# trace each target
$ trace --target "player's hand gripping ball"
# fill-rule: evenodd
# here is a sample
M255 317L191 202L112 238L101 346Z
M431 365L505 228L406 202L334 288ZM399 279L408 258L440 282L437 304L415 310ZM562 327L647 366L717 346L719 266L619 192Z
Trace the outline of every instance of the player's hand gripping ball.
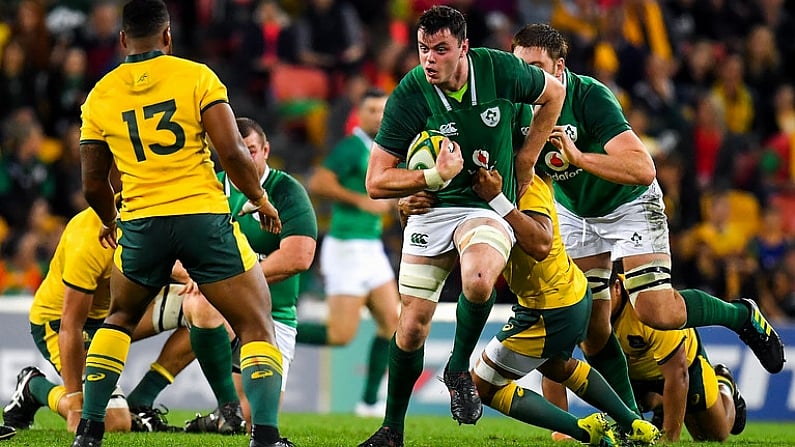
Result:
M426 130L421 132L414 138L409 147L406 159L407 161L407 169L414 170L423 170L435 167L437 156L442 149L442 145L445 135L435 130ZM452 179L444 182L441 186L434 188L427 188L428 191L438 191L447 187ZM449 144L443 149L453 152L454 148L451 140L448 140Z

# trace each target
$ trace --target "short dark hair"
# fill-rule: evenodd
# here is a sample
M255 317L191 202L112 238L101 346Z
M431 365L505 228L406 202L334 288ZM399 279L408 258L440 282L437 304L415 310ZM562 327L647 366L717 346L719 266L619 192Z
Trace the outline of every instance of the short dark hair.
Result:
M461 12L449 6L443 5L436 5L423 12L417 23L418 29L428 35L434 35L446 29L448 29L452 35L456 37L459 43L463 42L467 37L467 26L465 18Z
M236 120L239 132L243 138L247 137L253 132L259 135L262 139L263 143L267 142L267 138L265 133L262 127L257 122L250 118L246 117L237 117Z
M563 35L554 28L546 24L531 24L526 26L514 34L512 41L512 49L518 46L529 48L534 47L544 48L553 60L561 58L566 59L568 51L568 45Z
M122 29L129 38L144 38L153 36L160 33L170 22L170 18L166 4L161 0L131 0L124 6L122 16Z
M360 104L366 100L372 98L381 98L387 96L386 92L380 88L374 87L370 87L363 93L360 100Z

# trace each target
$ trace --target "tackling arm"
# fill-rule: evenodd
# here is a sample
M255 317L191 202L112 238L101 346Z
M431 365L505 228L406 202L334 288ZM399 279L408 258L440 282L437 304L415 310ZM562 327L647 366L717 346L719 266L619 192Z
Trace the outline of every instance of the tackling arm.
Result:
M316 243L315 239L308 236L296 235L294 236L289 236L281 240L279 248L268 255L260 263L263 272L269 284L271 284L281 281L301 272L308 270L311 265L315 255Z
M543 92L536 102L539 106L535 112L525 142L515 157L515 170L519 187L519 192L532 181L534 174L534 167L539 155L559 117L565 97L566 92L562 84L549 74L545 72L545 87Z

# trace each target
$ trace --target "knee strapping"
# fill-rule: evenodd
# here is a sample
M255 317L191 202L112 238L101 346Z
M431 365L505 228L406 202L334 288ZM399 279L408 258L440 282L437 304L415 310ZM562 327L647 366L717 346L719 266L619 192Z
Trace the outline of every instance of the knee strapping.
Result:
M475 244L487 244L499 252L507 262L512 246L511 241L503 232L498 229L488 225L479 225L464 233L461 239L458 248L459 253L463 253L469 247Z
M562 384L579 396L583 395L587 389L588 383L587 377L592 367L583 361L578 361L576 366L573 372Z
M400 293L403 294L428 300L435 302L439 301L440 295L449 271L436 266L428 265L413 264L401 262L399 272L398 284Z
M184 286L180 284L168 284L156 296L153 303L152 321L153 327L156 333L162 332L175 329L179 327L187 327L187 323L185 319L182 307L183 299L183 295L178 295L178 291Z
M625 277L624 284L629 296L630 302L634 306L639 294L646 291L671 289L671 261L659 259L646 264L641 265L626 272Z
M611 274L611 270L607 269L596 268L588 270L585 274L592 294L592 300L610 300L610 285L609 281Z
M489 383L496 386L504 386L509 384L512 380L505 378L494 368L481 359L479 359L476 363L474 370L477 376Z

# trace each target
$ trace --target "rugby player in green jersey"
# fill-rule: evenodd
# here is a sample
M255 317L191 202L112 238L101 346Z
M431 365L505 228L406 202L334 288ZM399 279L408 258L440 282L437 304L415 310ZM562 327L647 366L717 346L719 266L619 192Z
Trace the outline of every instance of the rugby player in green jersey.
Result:
M552 177L562 237L569 253L588 278L594 301L588 336L582 347L590 363L611 380L611 384L628 404L635 405L626 375L626 362L617 339L611 332L609 282L612 260L619 260L623 263L629 300L643 323L657 329L675 329L715 325L721 325L734 330L756 355L765 369L772 373L781 371L785 360L781 340L753 301L746 299L728 302L696 289L676 291L671 285L671 260L667 221L653 161L643 144L627 123L620 105L608 88L593 78L575 74L566 69L567 43L559 32L547 25L533 24L525 27L514 35L513 53L529 64L542 68L566 87L566 98L558 121L539 157L538 166ZM532 105L521 105L519 123L528 123L532 118Z
M388 100L383 121L370 155L366 183L371 198L404 197L426 189L438 189L449 181L448 185L436 193L437 205L427 213L409 217L404 232L404 241L398 281L402 307L396 334L390 345L387 405L384 421L378 431L363 443L361 447L402 446L405 416L412 390L423 369L424 345L440 293L449 272L457 260L461 263L462 289L457 308L457 322L453 351L444 371L444 381L450 391L452 416L460 423L474 424L482 414L482 405L469 373L470 358L494 301L493 285L505 266L514 241L513 231L501 216L513 209L517 192L526 190L533 178L533 166L559 114L564 92L561 84L538 68L525 64L509 53L495 50L469 47L464 17L458 10L445 6L433 6L419 18L417 35L420 64L404 77ZM409 170L397 166L405 159L409 144L420 131L434 129L446 135L454 144L445 143L433 169ZM489 203L476 195L472 189L472 177L481 167L498 171L505 180L502 193ZM516 103L538 104L538 108L524 144L513 159L512 132Z

